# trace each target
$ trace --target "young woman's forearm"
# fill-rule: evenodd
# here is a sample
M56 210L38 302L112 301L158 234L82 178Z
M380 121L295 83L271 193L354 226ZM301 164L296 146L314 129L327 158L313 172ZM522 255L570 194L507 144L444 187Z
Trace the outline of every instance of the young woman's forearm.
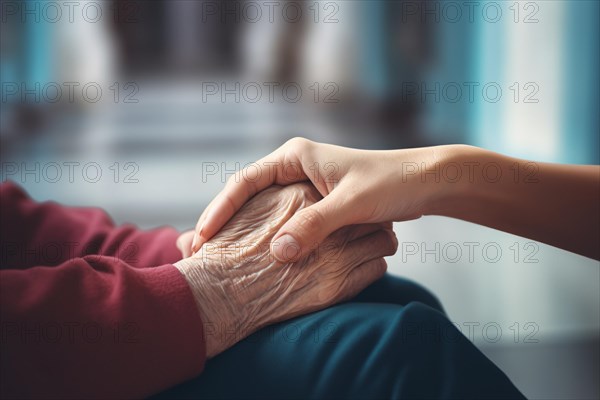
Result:
M600 166L568 165L532 162L509 157L470 146L448 146L444 151L445 155L440 165L440 187L445 192L430 207L427 213L458 218L529 238L589 257L600 260ZM456 166L460 167L461 179L456 179Z
M229 219L255 194L274 184L285 185L301 181L310 181L324 198L298 212L279 229L272 242L272 254L281 262L294 261L309 254L314 247L338 229L348 225L410 220L425 215L443 215L462 219L523 236L591 257L600 258L598 247L599 236L600 166L573 166L531 162L511 158L470 146L456 145L380 151L352 149L295 138L232 177L199 218L190 251L196 251L222 228ZM280 252L286 246L299 248L293 261Z

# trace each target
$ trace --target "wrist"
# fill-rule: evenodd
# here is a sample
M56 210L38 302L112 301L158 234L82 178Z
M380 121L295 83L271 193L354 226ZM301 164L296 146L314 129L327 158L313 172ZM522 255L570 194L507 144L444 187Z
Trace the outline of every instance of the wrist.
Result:
M477 166L481 164L482 155L483 151L477 147L459 144L460 145L447 145L432 147L432 155L429 161L429 165L425 164L422 168L436 172L424 178L431 190L427 190L429 194L424 204L424 215L453 216L453 212L462 204L473 198L477 184L477 178L474 172ZM427 171L423 170L422 174L426 175Z
M211 358L223 351L230 346L225 343L221 334L223 331L227 332L231 323L230 313L227 310L226 300L221 297L215 289L217 287L203 266L201 258L187 258L181 260L174 264L187 281L194 298L202 323L207 358Z

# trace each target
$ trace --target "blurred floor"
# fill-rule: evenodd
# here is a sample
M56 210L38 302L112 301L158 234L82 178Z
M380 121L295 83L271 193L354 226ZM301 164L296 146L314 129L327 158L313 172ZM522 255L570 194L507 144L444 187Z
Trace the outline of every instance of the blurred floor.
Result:
M93 205L105 208L118 223L133 222L144 228L170 224L182 230L193 226L200 212L224 184L224 175L272 151L287 139L299 135L327 142L370 148L378 148L382 139L373 132L363 135L340 131L307 107L289 107L285 104L204 103L197 96L197 88L186 82L178 86L146 86L139 104L107 105L101 110L86 110L86 119L55 127L42 136L3 141L3 162L32 163L66 162L98 163L104 176L96 183L90 183L76 173L73 184L64 177L55 183L29 175L16 179L38 200L52 199L69 205ZM444 218L431 217L395 225L401 247L398 254L389 259L390 271L416 280L437 294L454 322L462 326L474 323L481 327L488 323L498 324L504 335L492 344L478 333L471 339L509 375L521 390L530 398L599 398L598 377L599 366L598 342L600 298L600 270L597 262L540 244L534 264L513 261L509 248L516 243L521 249L531 241L474 225ZM498 244L506 253L498 262L490 263L480 259L472 262L462 258L459 262L435 261L421 250L418 254L407 254L408 246L425 243L425 247L467 241ZM520 332L518 343L512 341L516 322L522 330L527 322L538 326L535 337L539 343L524 343ZM120 175L115 179L115 162ZM126 183L128 177L138 182Z

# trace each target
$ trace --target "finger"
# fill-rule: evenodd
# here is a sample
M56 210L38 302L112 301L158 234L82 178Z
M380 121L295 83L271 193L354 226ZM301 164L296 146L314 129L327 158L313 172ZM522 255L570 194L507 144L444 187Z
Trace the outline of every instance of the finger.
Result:
M215 198L199 219L196 228L196 236L193 242L192 251L196 252L202 245L216 234L246 202L257 193L274 184L286 185L292 183L303 181L308 179L297 156L294 152L286 152L281 148L271 154L239 171L229 179L225 187Z
M226 224L235 213L240 206L238 207L228 199L223 200L221 191L208 205L201 215L196 225L195 232L192 243L192 252L195 253Z
M380 230L392 230L393 225L392 222L386 222L382 223L375 223L361 224L351 225L338 230L331 235L332 238L337 238L339 234L340 239L343 238L349 241L352 241L370 234Z
M296 261L311 252L333 232L339 228L353 223L353 213L347 211L348 204L333 193L312 205L297 212L281 227L271 243L271 253L279 262L291 262Z
M349 242L340 254L337 261L351 269L364 263L379 258L393 255L397 251L398 241L393 231L389 230L380 230L371 234Z
M191 256L191 245L192 239L194 235L194 231L189 231L184 233L179 236L176 242L176 247L180 250L182 254L182 258L186 258L190 256Z
M370 285L384 276L387 270L387 262L382 258L377 258L362 264L353 269L344 280L341 292L342 298L339 300L347 300L354 297Z
M191 252L193 253L197 252L206 241L200 242L202 230L203 223L206 218L206 214L214 202L214 198L203 211L194 229L194 233L191 244Z

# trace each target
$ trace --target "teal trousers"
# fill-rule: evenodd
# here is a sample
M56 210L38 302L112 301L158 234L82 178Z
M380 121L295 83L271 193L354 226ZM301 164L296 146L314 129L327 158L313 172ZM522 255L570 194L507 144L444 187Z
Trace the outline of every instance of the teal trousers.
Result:
M201 376L158 395L167 398L269 398L276 399L299 398L303 399L338 398L358 399L401 398L524 398L502 371L487 358L449 321L438 300L421 286L403 279L386 275L350 301L327 309L268 327L248 337L207 363Z

